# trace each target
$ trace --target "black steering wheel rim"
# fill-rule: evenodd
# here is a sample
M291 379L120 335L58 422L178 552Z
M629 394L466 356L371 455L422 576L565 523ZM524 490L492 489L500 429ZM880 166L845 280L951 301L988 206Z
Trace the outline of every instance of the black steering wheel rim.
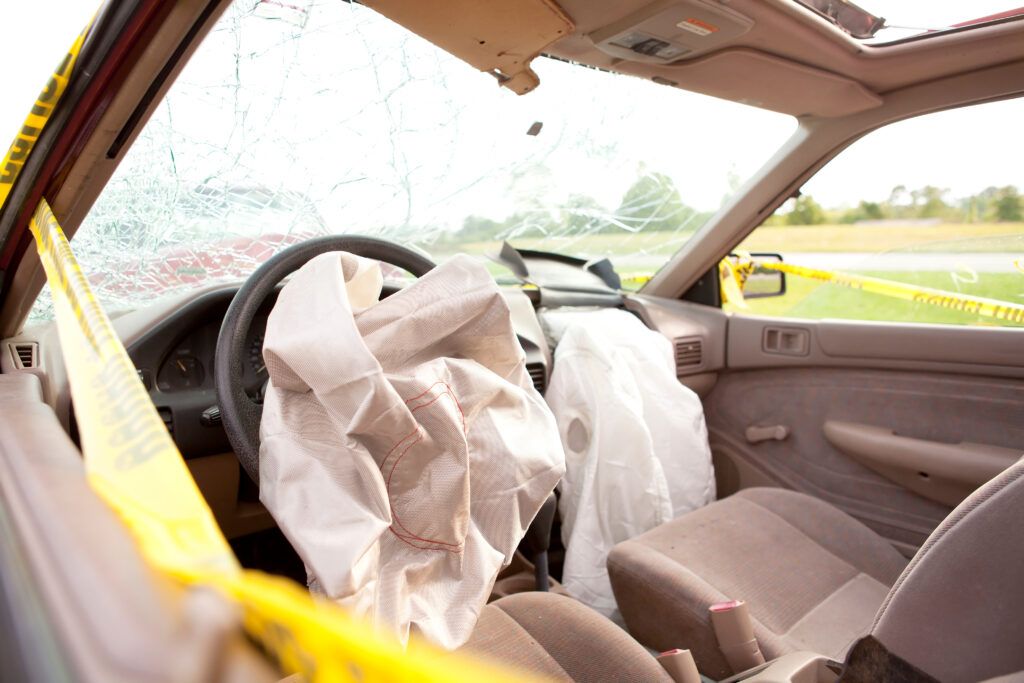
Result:
M419 278L436 266L431 260L401 245L371 237L348 235L335 235L311 239L287 248L272 257L252 273L235 295L227 311L218 336L214 366L215 383L222 424L239 461L250 478L259 486L259 430L263 406L253 401L245 390L243 379L245 344L250 328L263 303L282 280L316 256L333 251L344 251L401 267Z

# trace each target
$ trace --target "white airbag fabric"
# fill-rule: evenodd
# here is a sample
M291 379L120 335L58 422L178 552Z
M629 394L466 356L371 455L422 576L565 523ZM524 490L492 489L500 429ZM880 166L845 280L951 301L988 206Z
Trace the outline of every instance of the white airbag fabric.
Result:
M405 644L412 629L443 648L454 649L468 638L501 566L509 562L529 523L564 472L564 458L553 417L530 381L504 298L484 267L465 255L456 257L379 303L382 280L378 263L337 251L316 257L298 271L282 290L268 322L263 353L270 376L261 425L260 496L306 565L310 589L367 618Z
M617 610L605 563L612 546L715 500L715 482L702 405L696 394L677 380L671 343L626 311L615 309L580 312L553 310L541 316L549 335L557 340L553 371L545 398L555 414L565 451L567 470L561 486L560 508L565 556L562 584L584 603L609 616Z

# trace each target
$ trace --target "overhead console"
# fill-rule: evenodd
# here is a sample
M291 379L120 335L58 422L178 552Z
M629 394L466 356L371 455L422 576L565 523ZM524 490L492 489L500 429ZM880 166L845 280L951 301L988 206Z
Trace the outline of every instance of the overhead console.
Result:
M682 58L690 58L724 46L748 31L755 24L752 20L720 4L713 5L701 0L659 0L615 22L592 32L587 36L599 50L619 59L657 64L667 64Z

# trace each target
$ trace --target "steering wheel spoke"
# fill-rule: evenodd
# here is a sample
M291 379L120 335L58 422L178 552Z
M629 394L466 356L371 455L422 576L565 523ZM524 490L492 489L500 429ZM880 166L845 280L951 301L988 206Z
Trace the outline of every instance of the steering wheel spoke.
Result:
M244 470L255 483L259 485L259 431L262 414L262 404L255 401L246 392L243 380L243 371L246 354L245 343L252 325L263 303L281 281L314 257L328 252L343 251L395 265L419 278L436 266L431 260L407 248L385 240L360 236L339 235L315 238L290 247L272 257L253 273L238 291L228 309L219 333L215 357L215 381L222 422L228 438Z

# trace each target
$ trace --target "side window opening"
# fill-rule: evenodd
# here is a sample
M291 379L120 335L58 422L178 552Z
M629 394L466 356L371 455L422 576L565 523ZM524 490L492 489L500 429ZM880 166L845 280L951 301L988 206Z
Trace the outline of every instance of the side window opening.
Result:
M786 264L836 274L834 282L787 272L784 294L724 303L726 310L772 316L812 319L831 318L876 321L1024 327L1024 144L1016 122L1024 118L1024 100L1013 100L928 115L893 124L870 134L839 155L737 247L737 253L772 252L781 254ZM889 294L870 291L857 285L869 279L897 283ZM1003 308L979 312L974 303L985 299L1001 303Z

